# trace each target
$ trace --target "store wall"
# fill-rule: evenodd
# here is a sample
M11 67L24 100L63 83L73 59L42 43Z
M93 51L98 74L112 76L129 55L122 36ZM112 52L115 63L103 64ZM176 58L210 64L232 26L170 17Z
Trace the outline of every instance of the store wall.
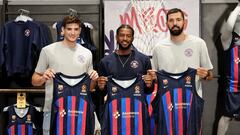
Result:
M83 1L83 3L80 1L65 3L61 2L57 4L51 4L41 3L37 4L29 1L24 4L24 2L16 1L20 3L16 3L10 2L6 7L7 11L2 10L3 5L0 4L1 17L0 22L0 26L3 26L5 22L10 21L8 20L13 20L19 15L18 10L23 9L30 11L29 16L35 20L41 22L45 24L50 28L52 35L54 41L56 41L56 30L52 28L53 24L57 21L62 20L64 16L69 15L68 11L70 7L71 8L76 10L82 22L87 22L93 25L92 33L91 33L94 44L99 50L100 41L100 37L99 33L100 29L100 20L99 5L97 2L91 1ZM5 131L6 131L5 127L6 125L2 123L7 119L3 117L2 109L5 107L16 103L16 92L10 92L13 87L22 88L17 83L11 83L8 88L4 87L4 89L9 89L9 92L0 92L0 135L4 135ZM43 107L44 103L44 92L27 92L27 101L32 104L36 106ZM97 53L97 57L94 59L100 59ZM0 85L0 89L3 89L2 85ZM7 16L4 19L4 13ZM22 87L23 91L25 88Z

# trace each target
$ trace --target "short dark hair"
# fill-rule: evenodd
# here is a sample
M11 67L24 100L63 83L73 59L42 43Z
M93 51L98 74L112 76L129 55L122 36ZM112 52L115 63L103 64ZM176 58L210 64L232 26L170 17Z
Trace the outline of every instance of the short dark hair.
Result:
M123 24L117 28L116 34L118 35L120 30L120 29L125 28L127 28L131 30L132 32L132 36L134 36L134 31L132 27L130 25L126 24Z
M66 27L66 25L71 23L75 23L79 24L79 28L81 26L81 22L79 18L76 16L69 16L71 15L64 17L62 24L63 27Z
M170 14L176 13L180 12L183 18L184 21L185 17L184 19L184 13L181 9L177 8L173 8L169 10L166 15L166 19L168 22L168 18Z

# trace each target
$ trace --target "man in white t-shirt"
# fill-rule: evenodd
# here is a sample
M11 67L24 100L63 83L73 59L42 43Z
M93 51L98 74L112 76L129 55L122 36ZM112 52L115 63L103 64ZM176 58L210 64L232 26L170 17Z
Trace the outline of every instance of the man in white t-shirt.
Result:
M80 75L87 72L92 80L91 85L91 89L94 89L96 82L98 78L98 73L93 69L92 62L92 56L91 51L77 44L76 41L81 31L81 27L80 26L81 22L78 17L72 16L66 16L63 21L63 25L62 30L64 37L64 41L56 42L47 46L42 49L37 66L34 73L32 77L32 84L35 86L40 86L45 84L45 101L44 108L43 135L49 135L51 109L53 89L53 79L56 72L61 72L66 75L75 76Z
M189 67L197 69L196 85L198 94L202 97L202 92L201 85L200 81L203 79L208 80L212 79L212 71L213 67L209 57L208 51L205 42L201 38L188 34L183 31L186 26L186 21L184 17L184 13L181 9L175 8L170 10L169 10L166 16L167 22L167 26L170 32L170 36L162 41L154 48L152 60L153 64L152 68L156 70L164 70L171 73L179 73L187 70ZM151 72L152 70L148 71Z

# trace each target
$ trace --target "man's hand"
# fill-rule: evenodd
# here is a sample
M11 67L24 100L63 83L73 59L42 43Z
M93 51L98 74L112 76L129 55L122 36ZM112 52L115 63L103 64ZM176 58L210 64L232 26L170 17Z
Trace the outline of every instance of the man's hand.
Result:
M100 90L104 90L106 83L108 80L108 78L103 76L99 76L101 77L98 77L98 86Z
M148 88L152 87L152 79L153 81L152 76L147 74L148 75L143 75L142 78L143 79L145 83Z
M153 69L147 71L148 76L149 75L151 75L152 79L152 80L156 80L157 78L156 74L156 70L151 70Z
M91 70L89 74L89 75L92 80L93 81L97 81L98 77L99 77L97 72L95 70Z
M209 78L207 77L211 77L210 73L211 72L207 70L209 69L201 67L197 69L197 76L198 74L201 79L205 79L205 80Z
M48 69L44 72L42 76L44 80L44 82L48 80L53 80L51 79L55 78L55 71L54 70L49 68L50 69Z

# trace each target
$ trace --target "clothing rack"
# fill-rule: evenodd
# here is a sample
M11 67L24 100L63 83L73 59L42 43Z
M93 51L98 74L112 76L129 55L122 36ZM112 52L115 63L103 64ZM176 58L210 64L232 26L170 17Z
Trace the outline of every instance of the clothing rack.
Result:
M65 12L31 12L31 15L69 15L69 13ZM77 12L80 14L96 14L99 12ZM4 14L9 15L17 15L20 13L12 12L7 12Z
M2 7L3 11L2 18L3 24L8 21L8 20L13 18L13 16L18 15L25 15L30 16L28 15L34 16L34 15L38 17L37 15L57 15L55 16L62 15L80 15L80 17L83 16L85 17L87 15L99 15L99 34L99 38L98 41L100 42L95 45L99 45L99 50L97 54L97 60L95 61L99 61L103 56L104 48L103 49L104 44L103 41L104 37L103 32L103 0L99 0L99 4L98 2L91 2L88 4L87 5L88 1L83 1L83 3L84 7L88 7L84 5L94 6L94 7L94 11L92 7L89 8L89 10L81 10L81 8L77 10L74 10L77 8L69 8L66 13L66 9L64 8L57 8L57 10L33 10L32 12L31 7L29 10L28 6L37 6L35 5L44 6L53 6L50 4L51 5L41 4L35 4L37 5L31 4L23 5L24 3L23 4L13 5L13 2L8 0L3 0L3 5ZM0 89L0 92L15 91L17 92L19 89L18 90L6 89ZM80 4L78 5L66 5L67 6L71 7L82 6L80 3L82 2L77 2ZM42 22L49 24L51 23L51 18L48 22L48 20L43 20ZM16 5L17 8L19 5L20 9L14 11ZM58 2L60 3L56 5L64 6L66 6L64 5L61 5L61 2ZM34 91L32 87L31 89L25 91ZM97 7L95 7L97 4L99 8L97 9L95 9ZM27 8L24 8L24 6L27 6Z
M44 93L45 91L46 90L42 88L38 88L34 87L35 88L25 88L11 89L0 89L0 93L17 93L21 92L30 93Z

